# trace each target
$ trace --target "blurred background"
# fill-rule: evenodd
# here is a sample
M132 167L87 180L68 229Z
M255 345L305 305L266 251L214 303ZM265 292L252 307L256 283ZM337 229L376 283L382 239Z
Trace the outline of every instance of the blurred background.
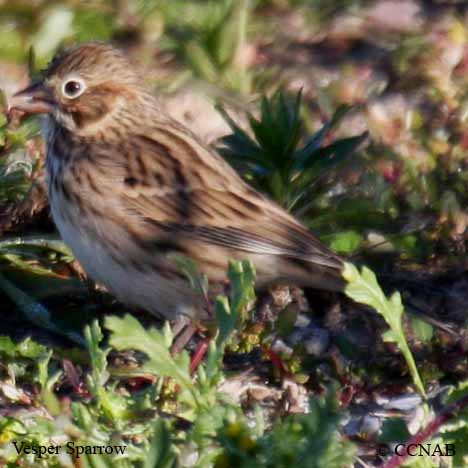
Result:
M468 7L464 1L383 0L94 0L0 0L0 309L0 461L9 460L12 468L20 458L10 442L20 437L28 443L50 445L71 421L75 426L69 437L87 444L126 442L131 449L127 459L98 462L94 455L80 467L168 467L171 463L151 464L159 455L188 467L258 467L258 454L272 462L260 466L351 466L350 439L364 447L356 467L383 466L378 444L406 440L410 434L400 419L391 431L380 431L383 419L403 415L411 428L422 427L428 413L410 385L407 367L394 343L389 344L384 321L349 301L288 287L249 310L248 319L232 333L223 368L222 355L210 360L205 374L183 375L203 402L191 416L198 423L186 426L185 400L178 400L177 377L188 370L188 354L170 356L171 338L143 330L132 317L154 324L154 319L115 302L83 281L83 273L59 239L49 215L44 185L44 153L37 118L8 122L5 114L8 97L47 64L58 48L88 40L111 41L142 66L144 79L170 113L219 150L247 181L296 215L326 243L350 260L371 266L386 291L400 290L405 305L453 328L443 333L405 314L405 330L430 398L465 380L468 374L466 322L468 193ZM151 358L152 375L172 377L150 381L136 373L141 357L116 346L118 333L107 325L112 353L96 322L82 334L84 324L125 311L131 312L120 332L125 341ZM284 419L288 413L304 413L310 396L320 395L333 380L339 382L340 412L361 405L350 420L346 415L346 437L335 437L339 422L334 401L310 405L312 419ZM467 418L462 415L455 426L458 458L466 456ZM236 404L230 405L215 392L225 370ZM379 303L396 315L401 313L396 295L388 307L374 280L370 282ZM259 404L267 422L278 416L279 423L270 437L257 410ZM71 460L39 465L33 456L25 466L74 467ZM375 410L389 396L398 400ZM243 290L251 304L250 282ZM456 459L450 466L467 466Z
M369 132L368 144L326 169L331 175L314 182L315 189L295 212L338 251L349 254L368 247L393 252L398 258L455 265L466 248L464 235L468 220L466 195L468 132L465 122L468 112L466 87L468 59L466 18L467 8L463 2L450 1L280 0L248 0L94 1L4 0L0 2L0 86L7 95L28 81L28 51L33 45L36 68L44 67L58 47L89 40L113 41L143 65L148 85L162 96L169 112L212 144L230 131L227 121L215 107L218 102L243 129L250 131L247 112L258 115L260 97L281 89L291 97L302 89L301 134L304 140L328 121L342 105L352 106L327 135L327 142ZM30 140L32 129L23 127L18 130L0 130L3 149L2 168L10 183L2 183L3 206L23 195L29 181L21 179L21 170L30 178L39 147ZM251 173L250 181L283 202L276 189L264 181L275 176L266 160L262 171Z

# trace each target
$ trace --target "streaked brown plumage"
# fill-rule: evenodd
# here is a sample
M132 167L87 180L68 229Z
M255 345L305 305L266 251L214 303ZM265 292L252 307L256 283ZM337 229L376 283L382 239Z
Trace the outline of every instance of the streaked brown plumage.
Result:
M47 148L48 187L52 214L60 233L88 274L95 280L102 283L122 301L171 318L179 314L202 315L201 308L184 278L167 256L174 253L191 257L209 278L216 281L224 279L228 260L250 258L256 266L260 286L282 281L331 290L341 290L341 259L331 252L290 215L247 185L223 159L182 125L165 114L158 102L143 86L137 73L122 53L107 44L87 43L70 49L58 55L44 72L43 79L13 97L10 106L33 112L46 114L44 132Z

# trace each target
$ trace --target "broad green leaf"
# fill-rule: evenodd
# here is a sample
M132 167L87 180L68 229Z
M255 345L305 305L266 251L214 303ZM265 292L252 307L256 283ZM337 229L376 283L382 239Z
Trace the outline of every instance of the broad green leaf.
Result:
M420 377L412 354L407 343L404 333L402 320L403 310L403 306L400 294L396 292L387 300L377 281L375 274L371 270L366 267L362 268L361 272L352 264L346 262L343 274L343 276L347 283L345 290L346 295L355 301L369 306L373 308L382 316L391 329L384 333L383 337L385 341L394 342L398 347L404 356L414 383L419 393L425 397L424 387Z
M167 345L166 338L162 332L153 328L146 330L133 316L126 314L124 318L112 317L105 318L105 326L111 333L109 340L110 345L119 350L132 349L140 351L146 355L148 359L140 369L142 373L148 373L156 376L173 378L182 388L190 393L194 399L193 385L189 370L189 357L186 351L182 351L175 356L171 355L170 350Z

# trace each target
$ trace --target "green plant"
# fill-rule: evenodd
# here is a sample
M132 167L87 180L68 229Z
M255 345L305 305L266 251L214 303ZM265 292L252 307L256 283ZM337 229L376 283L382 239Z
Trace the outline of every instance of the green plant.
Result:
M306 466L310 468L340 468L352 463L355 455L355 449L352 443L339 434L338 428L341 415L337 405L335 388L330 388L325 396L312 398L310 402L309 414L303 415L290 416L281 421L276 422L270 430L262 436L255 439L247 428L237 425L229 425L221 432L220 441L223 448L223 452L216 461L215 468L222 468L234 466L245 468L281 468L293 465Z
M166 49L174 51L195 76L214 84L221 84L228 89L247 94L251 92L251 72L243 65L239 63L238 56L245 44L250 6L247 0L236 1L228 0L201 2L188 2L177 0L163 6L164 15L168 24L166 34L163 40L163 45Z
M361 274L356 267L350 263L346 263L344 269L343 276L348 283L345 290L346 295L355 301L369 306L382 316L389 326L391 328L382 335L384 341L396 344L404 356L414 383L419 393L424 397L426 396L423 384L421 379L413 356L408 345L403 328L402 316L404 310L400 293L396 292L388 299L385 296L378 283L374 272L365 267L362 268Z
M331 119L301 145L303 125L300 115L301 93L297 94L294 101L289 100L281 90L269 98L263 97L261 104L261 111L258 119L251 114L247 115L250 127L249 132L242 129L234 122L223 108L218 107L233 132L220 140L221 152L244 176L252 184L260 190L268 194L280 204L291 212L305 217L313 204L321 195L330 188L331 180L327 177L362 144L366 137L365 133L359 136L338 140L330 144L324 144L330 132L341 120L349 110L347 106L337 110Z
M96 320L85 328L84 336L90 360L90 370L85 382L91 398L87 405L78 401L72 404L71 413L63 443L72 442L77 446L114 445L127 447L125 453L116 457L83 453L85 466L100 463L104 466L117 466L123 468L134 466L171 467L182 445L190 447L198 457L198 466L212 466L212 462L219 452L213 439L227 421L244 423L244 416L237 406L218 388L224 377L222 362L225 344L252 300L254 275L250 263L231 263L229 272L233 287L230 299L219 297L216 315L220 318L220 335L209 346L206 363L199 366L195 377L190 374L190 360L186 350L173 357L170 352L173 337L168 323L161 330L153 329L147 330L132 316L106 318L105 325L109 332L109 347L103 347L103 334ZM60 374L48 375L48 367L52 353L45 348L26 341L16 346L11 340L4 338L0 343L0 353L5 352L12 362L27 357L39 357L37 378L43 390L41 402L50 418L30 414L26 423L10 419L4 422L1 438L37 445L49 445L58 424L57 402L53 389ZM109 369L108 356L111 349L124 351L131 350L139 352L139 365L135 370ZM147 378L154 377L155 384L133 395L127 395L120 383L126 379ZM43 463L35 456L20 456L0 451L0 455L12 460L20 459L25 463ZM6 388L10 399L22 398L23 392L12 382ZM177 421L185 421L188 425L183 432L174 429ZM156 408L164 409L170 417L165 423ZM170 436L168 431L178 433L177 437ZM138 435L138 444L131 440ZM155 464L149 466L148 456Z

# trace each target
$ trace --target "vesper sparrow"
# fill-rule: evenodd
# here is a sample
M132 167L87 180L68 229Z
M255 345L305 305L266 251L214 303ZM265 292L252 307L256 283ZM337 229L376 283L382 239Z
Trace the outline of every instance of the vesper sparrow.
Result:
M201 271L214 281L224 280L228 259L251 259L256 268L259 287L280 281L329 290L341 290L342 260L329 250L295 219L281 208L247 185L223 159L181 124L167 116L156 99L144 86L140 76L121 51L103 43L86 43L57 54L44 72L41 79L12 97L9 106L30 113L45 114L43 133L47 148L46 163L50 204L53 218L62 237L90 277L103 284L121 301L170 318L183 314L200 317L204 315L203 309L184 276L168 258L168 254L179 254L192 258Z

